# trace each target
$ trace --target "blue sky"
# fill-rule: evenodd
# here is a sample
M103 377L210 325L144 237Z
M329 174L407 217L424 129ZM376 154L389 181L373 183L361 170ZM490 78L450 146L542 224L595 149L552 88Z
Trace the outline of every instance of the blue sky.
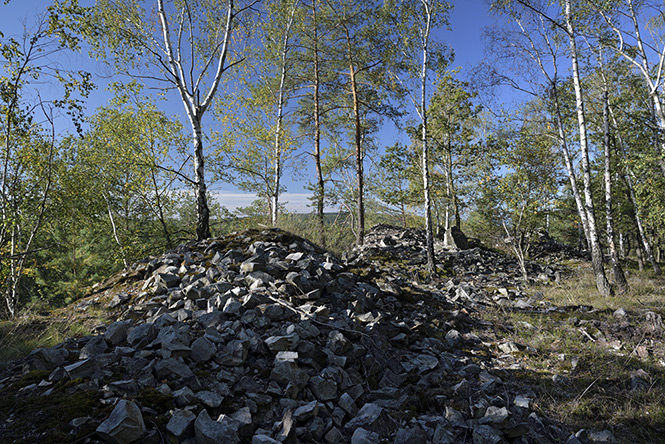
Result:
M459 78L466 80L472 67L482 61L484 53L482 34L483 27L494 24L488 10L487 0L452 0L454 7L450 15L451 31L440 30L435 33L434 38L444 41L454 49L456 56L452 67L461 67ZM47 0L11 0L8 5L1 5L0 30L7 36L21 36L24 22L29 28L34 24L36 12L44 9L51 2ZM311 211L307 206L307 193L304 182L296 182L286 176L284 182L287 187L287 194L282 197L283 202L288 202L287 207L290 211L305 212ZM244 206L250 203L254 196L241 193L230 184L221 183L211 187L221 204L232 210L239 206ZM72 56L61 62L70 66L78 66L93 73L98 84L104 83L102 67L82 56ZM379 147L390 145L397 141L408 144L408 138L387 124L380 132L378 139ZM97 107L105 104L108 95L101 86L91 96L87 105L87 111L90 115ZM169 114L176 114L184 118L184 113L178 97L174 94L168 98L170 103L165 111ZM74 127L60 127L61 132L72 132ZM93 4L92 0L80 0L83 5Z

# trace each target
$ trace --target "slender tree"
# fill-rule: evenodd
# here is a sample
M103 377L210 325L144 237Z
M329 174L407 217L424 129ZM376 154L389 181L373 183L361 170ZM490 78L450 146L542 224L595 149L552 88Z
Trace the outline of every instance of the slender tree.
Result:
M92 14L87 21L89 39L96 54L107 60L117 73L157 84L166 89L172 88L177 91L191 129L193 150L192 155L195 176L193 180L196 199L196 235L198 239L208 238L210 234L209 220L210 216L205 175L205 163L203 117L212 104L225 73L244 59L235 52L240 36L233 33L238 27L239 17L248 11L259 0L249 0L238 7L233 0L179 0L168 9L164 0L155 0L153 9L144 9L142 3L137 1L99 0L92 10Z

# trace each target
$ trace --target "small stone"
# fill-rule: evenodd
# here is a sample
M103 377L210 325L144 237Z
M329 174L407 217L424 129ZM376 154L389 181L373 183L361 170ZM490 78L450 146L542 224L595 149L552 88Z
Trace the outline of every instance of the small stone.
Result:
M182 438L192 436L194 433L194 423L197 416L189 410L183 409L181 410L176 410L166 426L166 429L177 438Z
M178 406L184 406L192 404L196 398L192 390L188 387L182 387L184 388L174 391L172 395L174 399L175 404Z
M257 434L252 437L252 441L251 444L281 444L280 442L274 439L267 435L263 434Z
M378 433L387 433L394 429L395 425L393 420L388 416L384 409L375 403L366 403L354 418L346 424L345 428L352 430L359 428L363 428L370 431L374 431Z
M374 432L366 430L362 428L357 428L354 432L351 439L351 444L379 444L380 440L380 435Z
M116 346L124 342L127 338L127 335L132 322L129 321L119 321L113 323L109 325L104 333L104 337L108 343L112 346Z
M325 436L324 438L327 444L344 444L347 442L344 437L342 433L337 427L333 427Z
M211 359L215 354L217 350L215 344L207 338L203 337L200 337L194 341L191 346L191 358L197 362L205 362Z
M194 424L196 439L199 444L217 444L221 443L230 444L235 444L239 443L239 438L235 429L226 422L222 423L217 421L213 421L208 414L207 410L203 409L197 417Z
M461 335L458 330L452 329L446 333L445 337L446 341L450 347L454 347L455 346L460 342L461 338Z
M274 352L283 351L293 351L297 346L300 340L299 336L294 333L289 335L283 336L273 336L269 337L264 341L270 350Z
M173 376L181 378L188 378L194 376L192 370L183 362L178 359L174 358L168 358L170 359L161 360L156 363L154 368L155 374L158 378L162 378L166 377Z
M493 427L486 425L480 425L475 427L473 431L473 444L497 444L502 442L502 438L501 434L498 430Z
M96 431L104 440L112 444L128 444L137 440L145 433L146 429L140 409L134 402L121 399L116 406L109 417L103 422L99 426Z
M509 414L508 410L504 407L489 406L486 411L484 416L480 419L479 424L491 424L496 425L500 427L508 418Z
M209 407L214 408L219 407L222 403L224 399L222 396L212 391L205 390L196 393L196 397L200 402Z
M531 399L525 396L521 395L517 395L514 400L514 405L521 408L528 409L530 408Z
M296 409L293 414L293 418L298 422L306 421L317 415L320 407L319 403L317 401L313 401L309 403Z
M318 376L313 376L309 381L309 386L312 392L317 399L323 402L336 399L337 397L337 384L334 379L325 378Z
M335 355L343 355L347 353L352 347L351 342L347 340L345 336L340 332L336 330L332 330L329 335L327 346Z
M91 378L96 374L100 373L100 369L98 365L94 359L89 358L81 361L78 361L72 364L65 366L64 369L67 375L71 380L78 379L87 378Z
M408 372L415 371L419 374L422 374L430 371L436 368L439 364L438 358L428 354L420 354L402 363L402 367Z
M347 413L351 416L355 416L357 414L358 410L354 400L349 393L344 393L339 400L339 407L343 409Z

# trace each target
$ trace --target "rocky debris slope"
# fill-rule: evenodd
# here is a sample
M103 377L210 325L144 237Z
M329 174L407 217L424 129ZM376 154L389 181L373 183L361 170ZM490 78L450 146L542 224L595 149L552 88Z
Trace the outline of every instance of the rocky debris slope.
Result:
M442 296L450 301L477 308L490 305L500 305L510 309L535 310L539 300L521 289L523 284L518 261L514 257L480 246L458 251L448 249L442 241L435 241L435 250L442 278L433 285L420 285ZM364 245L356 247L345 256L347 265L361 274L370 275L377 279L401 283L430 281L424 274L425 256L423 252L425 247L425 236L423 230L399 228L387 225L377 225L367 232ZM531 283L548 283L560 280L567 271L566 267L553 263L545 265L530 261L526 264Z
M493 365L491 346L470 331L480 323L469 315L478 304L518 304L524 297L514 283L515 271L496 271L504 257L478 248L454 254L438 251L448 270L459 275L435 284L418 284L418 267L422 262L422 233L383 226L369 232L365 247L352 252L347 264L303 239L278 230L256 231L184 245L165 255L139 262L78 306L79 310L99 305L120 312L117 322L99 327L98 335L68 340L52 348L36 349L0 380L0 442L161 443L281 443L472 443L476 444L581 442L569 431L532 410L532 388L516 386L507 371ZM480 286L491 282L514 286L496 288L496 295ZM67 398L86 408L65 408Z

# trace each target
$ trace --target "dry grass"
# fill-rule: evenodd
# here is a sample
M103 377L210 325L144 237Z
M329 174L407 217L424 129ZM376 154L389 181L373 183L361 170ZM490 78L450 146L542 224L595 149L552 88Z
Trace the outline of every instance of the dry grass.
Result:
M0 320L0 363L18 359L28 355L32 349L43 347L49 347L59 344L69 337L75 338L91 334L94 327L101 322L108 322L107 314L100 310L89 307L85 310L78 310L71 307L67 307L48 313L37 313L27 310L16 319Z
M665 358L664 332L652 330L645 317L647 310L665 317L665 279L634 271L629 274L630 289L626 294L603 297L596 291L594 279L588 267L582 266L577 269L560 284L530 289L531 292L542 291L543 306L568 307L564 312L538 313L512 312L500 310L488 310L482 316L494 324L498 340L509 340L532 347L531 351L514 357L520 368L513 371L515 385L534 387L536 394L535 407L548 417L554 418L572 429L611 429L620 443L648 443L665 442ZM628 314L627 319L618 318L612 313L622 307Z

